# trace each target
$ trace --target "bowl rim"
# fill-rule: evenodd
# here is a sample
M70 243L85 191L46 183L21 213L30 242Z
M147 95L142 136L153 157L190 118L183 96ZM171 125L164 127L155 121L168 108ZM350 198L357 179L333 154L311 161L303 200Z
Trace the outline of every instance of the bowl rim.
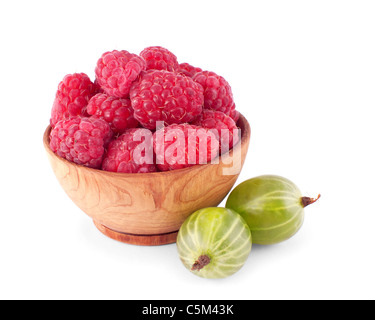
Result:
M89 167L83 165L77 164L61 157L52 151L50 147L50 133L52 129L51 125L48 125L44 132L43 137L43 143L46 150L52 157L58 159L69 166L77 167L83 170L112 177L134 177L138 175L134 173L113 172ZM212 165L212 163L208 163L206 164L198 164L188 167L174 170L164 171L150 172L142 173L142 177L169 176L171 175L182 174L185 172L195 170L199 170L203 167ZM239 118L237 123L242 122L243 124L241 128L241 146L246 143L250 140L251 130L250 124L246 118L239 112ZM229 153L229 156L232 157L234 150L237 147L235 146L226 153L222 155L219 155L219 163L221 162L221 158Z

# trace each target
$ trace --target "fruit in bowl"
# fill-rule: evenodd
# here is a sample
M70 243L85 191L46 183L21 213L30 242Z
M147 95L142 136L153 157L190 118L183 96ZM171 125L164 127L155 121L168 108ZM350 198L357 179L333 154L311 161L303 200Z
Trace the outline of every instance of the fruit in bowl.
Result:
M96 78L92 82L84 73L67 75L59 85L52 108L50 125L44 133L44 145L53 170L62 187L75 204L93 219L99 230L110 237L124 242L143 245L155 245L175 242L179 228L188 216L199 209L217 206L230 191L238 177L245 159L250 139L250 127L248 121L236 109L229 84L224 78L212 72L206 72L189 64L179 63L171 52L161 47L148 47L140 55L118 50L107 52L101 56L95 69Z

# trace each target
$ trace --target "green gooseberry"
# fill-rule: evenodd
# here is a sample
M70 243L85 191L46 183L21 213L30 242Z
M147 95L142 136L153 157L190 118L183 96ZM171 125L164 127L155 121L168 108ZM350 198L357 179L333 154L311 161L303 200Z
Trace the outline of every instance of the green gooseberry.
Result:
M249 227L242 217L237 213L230 209L218 207L210 207L208 208L200 209L189 216L182 225L178 233L176 244L180 258L184 266L194 274L204 278L224 278L236 273L243 266L249 255L252 247L251 234Z
M252 234L253 243L267 245L281 242L291 237L301 228L304 218L304 208L319 199L320 194L316 199L302 196L300 191L294 183L283 177L275 175L263 175L244 181L235 187L227 198L226 207L236 211L242 216L249 226Z

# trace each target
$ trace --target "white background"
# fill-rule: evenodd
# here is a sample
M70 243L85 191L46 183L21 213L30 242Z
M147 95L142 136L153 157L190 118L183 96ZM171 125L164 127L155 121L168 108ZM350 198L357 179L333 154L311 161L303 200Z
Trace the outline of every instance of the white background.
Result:
M1 144L0 271L0 298L5 299L375 299L375 267L374 145L375 73L375 3L371 1L201 1L9 1L0 3L0 88L1 92L0 133ZM236 275L220 280L207 280L195 276L185 269L179 259L175 244L157 247L142 247L123 244L107 238L97 230L90 219L71 202L56 180L43 149L42 136L49 120L51 107L58 84L67 73L84 72L93 78L96 61L106 50L123 49L136 53L150 45L161 45L175 53L180 62L187 62L222 75L231 84L238 110L246 116L252 128L251 142L245 165L237 183L261 174L278 174L293 180L305 195L313 197L319 193L323 195L317 203L307 208L304 226L294 237L283 243L266 247L254 246L246 265Z

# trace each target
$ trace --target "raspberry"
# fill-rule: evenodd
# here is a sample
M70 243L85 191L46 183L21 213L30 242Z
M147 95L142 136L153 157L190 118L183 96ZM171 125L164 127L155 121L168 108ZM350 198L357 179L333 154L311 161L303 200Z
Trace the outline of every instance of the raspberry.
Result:
M142 73L138 81L134 83L130 91L130 97L134 113L134 117L140 122L142 126L148 129L156 129L156 121L164 121L167 125L177 123L189 122L193 120L202 112L203 100L203 90L201 86L190 78L183 75L162 70L152 70Z
M171 52L167 49L160 46L152 46L144 49L139 55L145 60L147 65L146 70L156 69L157 70L177 71L179 69L179 65L176 56Z
M201 84L204 89L204 108L211 109L223 112L226 114L230 113L233 102L233 96L231 88L228 82L222 77L213 72L209 71L203 71L197 73L193 76L193 80Z
M237 123L237 122L239 119L240 115L239 111L235 110L236 106L237 105L233 104L230 110L229 115L233 120Z
M202 69L197 67L195 67L187 63L183 63L179 64L179 72L185 74L187 76L192 77L197 73L202 71Z
M83 116L87 116L86 107L90 98L97 92L97 87L89 78L86 74L82 73L67 74L60 83L59 83L52 109L50 123L53 128L58 121L79 115Z
M156 131L153 136L153 141L156 158L156 164L159 170L164 171L179 169L192 166L196 164L200 164L207 163L216 158L219 153L219 142L214 134L208 129L185 123L183 124L173 124ZM207 144L203 144L205 140Z
M93 117L74 117L74 118L59 121L50 133L50 146L53 152L57 153L59 156L77 164L93 168L100 168L105 148L111 138L112 134L108 123L101 119Z
M217 137L220 143L221 154L223 154L233 147L239 140L238 129L234 120L229 116L220 111L208 110L203 110L202 115L199 116L192 124L203 127L209 129L215 129L213 132L217 133Z
M124 50L120 51L115 50L113 51L104 53L98 61L95 71L97 82L100 86L108 95L120 98L126 97L128 96L130 87L132 83L138 76L141 71L145 69L146 65L145 61L137 55Z
M102 169L107 171L129 173L138 173L153 172L157 171L154 161L152 138L152 134L149 130L141 128L128 129L128 130L110 143L105 156L103 160ZM145 139L141 139L143 135Z
M99 79L95 78L94 83L97 89L97 91L96 89L97 93L105 93L105 92L101 87L98 82L98 80Z
M89 115L94 115L100 118L102 118L107 122L108 122L111 128L114 133L123 133L126 129L138 127L139 123L133 116L134 111L131 105L130 99L126 98L119 98L111 97L105 94L99 93L92 97L89 102L87 107L87 111Z

